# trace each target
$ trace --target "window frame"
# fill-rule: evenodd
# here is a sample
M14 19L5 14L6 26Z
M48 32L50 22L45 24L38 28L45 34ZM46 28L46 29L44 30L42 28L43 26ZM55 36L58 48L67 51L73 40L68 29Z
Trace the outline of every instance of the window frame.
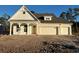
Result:
M53 20L52 19L52 16L44 16L44 20L49 21Z

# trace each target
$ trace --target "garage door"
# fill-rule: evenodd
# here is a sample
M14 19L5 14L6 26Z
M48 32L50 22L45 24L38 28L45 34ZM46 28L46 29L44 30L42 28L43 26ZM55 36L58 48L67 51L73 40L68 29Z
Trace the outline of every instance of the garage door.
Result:
M51 27L41 27L40 26L39 31L40 29L39 34L44 35L56 35L56 28L54 27L55 28Z
M68 28L68 27L64 28L61 28L61 35L68 35L68 31L69 33Z

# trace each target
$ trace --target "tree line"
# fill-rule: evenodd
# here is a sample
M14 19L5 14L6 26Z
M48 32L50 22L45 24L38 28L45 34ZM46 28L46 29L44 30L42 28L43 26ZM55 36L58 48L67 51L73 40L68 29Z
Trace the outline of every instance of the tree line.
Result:
M4 34L8 34L9 32L9 24L8 20L10 17L10 15L9 15L5 13L6 14L1 15L0 18L0 25L1 23L0 27L1 31L0 29L0 34L2 32ZM1 28L2 28L2 29L1 30Z

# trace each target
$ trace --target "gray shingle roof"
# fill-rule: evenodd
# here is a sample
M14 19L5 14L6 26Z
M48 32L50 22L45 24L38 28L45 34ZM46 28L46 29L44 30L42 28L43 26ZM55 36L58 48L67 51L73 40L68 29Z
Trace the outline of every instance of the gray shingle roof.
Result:
M34 13L34 15L38 18L41 23L72 23L70 21L62 19L63 18L57 17L53 14L46 13L42 14L40 14ZM52 20L48 21L44 20L44 16L52 16Z

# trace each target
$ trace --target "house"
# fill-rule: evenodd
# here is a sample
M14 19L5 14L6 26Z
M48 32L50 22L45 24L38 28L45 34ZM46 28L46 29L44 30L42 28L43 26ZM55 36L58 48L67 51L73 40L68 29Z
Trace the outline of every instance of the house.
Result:
M22 6L9 20L10 24L10 35L33 35L31 34L40 35L72 35L72 27L71 27L72 25L73 24L68 21L61 18L57 17L53 14L47 14L49 13L42 14L34 13L29 10L26 6Z

